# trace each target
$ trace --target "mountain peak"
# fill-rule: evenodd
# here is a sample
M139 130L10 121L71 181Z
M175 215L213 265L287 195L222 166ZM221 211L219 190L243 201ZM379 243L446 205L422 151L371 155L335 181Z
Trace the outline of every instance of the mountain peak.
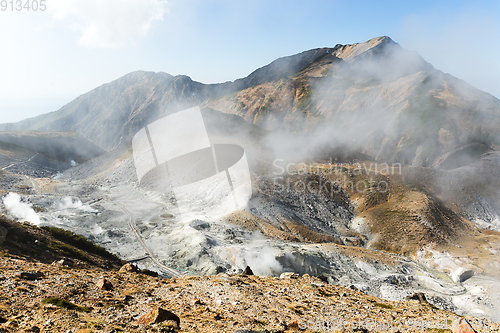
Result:
M365 42L361 43L350 44L342 45L337 45L337 50L334 55L344 60L348 61L369 50L374 48L383 46L388 45L400 45L395 42L388 36L382 36L380 37L373 38Z

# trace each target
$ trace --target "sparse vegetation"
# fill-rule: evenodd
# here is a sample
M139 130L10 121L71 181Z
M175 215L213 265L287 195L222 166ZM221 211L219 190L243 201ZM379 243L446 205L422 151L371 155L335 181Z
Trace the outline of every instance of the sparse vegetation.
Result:
M387 304L381 303L374 303L375 306L385 309L393 309L393 306Z
M109 252L104 248L95 244L88 240L86 238L71 231L55 227L43 226L41 228L47 231L55 238L59 240L67 243L87 252L92 253L111 260L116 261L120 261L120 259L115 255ZM66 251L73 252L77 254L77 256L81 256L81 253L67 246L54 244L54 246Z
M56 297L50 297L52 298L47 298L42 301L42 304L50 304L55 305L55 306L72 310L79 312L91 312L92 308L88 307L79 306L68 301L64 299Z

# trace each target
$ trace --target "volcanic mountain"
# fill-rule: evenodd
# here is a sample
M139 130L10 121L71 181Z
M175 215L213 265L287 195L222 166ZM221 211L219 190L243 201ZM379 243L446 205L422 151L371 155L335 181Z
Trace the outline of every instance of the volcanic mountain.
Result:
M57 225L81 234L128 260L165 275L176 276L188 271L196 274L239 273L248 263L257 275L277 275L285 271L325 276L331 283L354 286L367 293L388 299L399 300L416 291L424 291L433 305L460 313L480 312L493 317L500 300L475 294L479 290L498 296L500 240L499 145L500 100L434 68L415 52L407 51L388 37L378 37L363 43L315 49L278 59L241 79L219 84L202 84L184 76L172 76L166 73L134 72L84 94L57 111L12 124L0 124L0 140L8 141L3 157L4 170L0 175L2 190L19 192L36 207L42 224ZM167 115L199 105L208 132L242 146L248 158L253 193L245 208L219 218L203 217L185 223L176 217L172 196L140 187L135 171L131 141L134 135L145 126ZM95 158L67 169L56 179L24 172L38 151L57 156L61 149L46 151L29 138L33 132L50 136L51 131L73 131L96 144L87 144ZM23 167L12 169L11 151L20 151L17 159ZM78 146L70 145L70 149L60 154L68 156L78 151ZM296 184L317 184L303 190Z
M199 105L223 112L238 115L250 122L268 130L309 135L307 150L346 146L377 161L429 166L444 154L471 143L480 143L495 147L500 143L498 136L500 100L434 68L415 52L407 51L388 37L378 37L362 43L315 49L279 59L255 71L245 78L220 84L201 84L184 75L174 76L165 73L133 72L80 96L57 111L12 124L0 124L0 130L49 130L74 131L81 134L104 149L109 150L130 141L139 128L161 117L185 108Z

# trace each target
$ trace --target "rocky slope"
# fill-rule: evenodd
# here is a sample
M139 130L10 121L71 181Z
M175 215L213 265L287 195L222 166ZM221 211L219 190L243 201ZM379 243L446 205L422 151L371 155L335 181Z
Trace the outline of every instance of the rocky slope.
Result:
M260 277L252 275L251 269L246 269L244 274L230 275L223 273L213 276L196 276L188 275L178 278L165 279L152 276L152 272L138 272L130 263L117 270L115 260L105 260L67 243L60 242L60 246L33 254L32 248L58 243L48 232L26 224L22 225L2 219L2 228L8 227L8 232L0 246L0 331L5 332L197 332L311 332L335 330L372 332L395 329L413 332L429 331L436 332L462 332L458 324L467 325L462 318L450 312L437 309L426 301L426 295L416 294L403 301L388 301L364 294L353 286L349 288L328 284L323 277L286 273L279 277ZM499 332L498 323L468 317L469 323L479 332ZM58 261L62 248L73 248L71 252L63 253L70 256ZM9 241L17 237L17 244ZM75 237L68 239L74 244ZM70 254L80 253L76 258Z
M5 132L0 132L0 141L12 144L30 149L38 153L52 156L61 161L69 163L72 160L77 163L81 163L98 156L104 153L105 151L81 135L75 132L67 132L51 131L47 132L41 131L27 131Z

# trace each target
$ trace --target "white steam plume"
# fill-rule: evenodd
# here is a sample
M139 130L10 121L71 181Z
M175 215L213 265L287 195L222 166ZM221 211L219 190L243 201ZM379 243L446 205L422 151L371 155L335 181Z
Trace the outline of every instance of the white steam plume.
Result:
M36 212L33 209L30 204L21 201L20 195L16 193L11 192L3 198L3 202L9 214L10 214L17 219L23 221L27 221L36 225L40 225L40 219Z
M97 212L97 211L88 205L83 205L83 203L78 198L74 199L68 196L67 196L60 200L62 201L57 203L57 209L61 210L72 209L79 209L86 212Z

